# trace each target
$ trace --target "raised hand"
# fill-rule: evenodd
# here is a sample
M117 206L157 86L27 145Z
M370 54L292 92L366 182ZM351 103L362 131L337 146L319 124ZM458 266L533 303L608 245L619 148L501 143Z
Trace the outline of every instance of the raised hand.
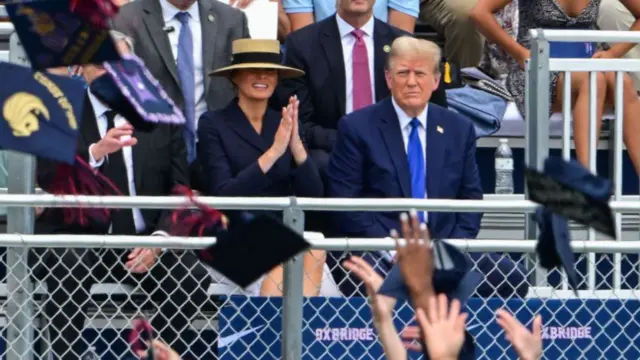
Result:
M399 240L397 231L392 231L392 236L396 241L396 255L403 279L412 296L430 295L433 291L432 284L432 279L434 270L430 237L426 224L420 222L416 211L412 210L410 216L405 213L400 214L401 228L404 241Z
M292 124L292 132L289 146L295 161L299 165L305 161L307 157L307 153L303 143L300 136L299 125L299 120L298 116L299 110L299 101L296 96L291 96L288 107L289 116L290 116Z
M538 314L534 319L532 327L532 331L530 331L523 325L511 314L503 309L501 309L496 312L498 324L502 327L505 332L505 337L512 345L518 354L520 359L525 360L537 360L541 359L543 347L542 338L542 318Z
M457 359L465 338L465 325L467 313L460 313L460 301L453 299L449 308L447 296L441 293L437 298L432 295L429 300L429 306L426 313L423 309L418 308L416 312L416 316L423 335L423 340L427 347L427 351L431 359L443 359L452 360Z
M371 300L372 312L374 316L374 323L378 329L383 323L392 321L392 311L395 305L395 299L387 296L376 294L383 282L383 278L375 271L371 265L361 258L353 255L350 259L346 260L343 264L345 268L355 274L365 285L367 292L367 294Z
M137 139L131 136L133 133L134 129L132 125L128 123L124 124L124 125L110 129L100 141L91 146L91 154L96 161L99 161L108 155L118 151L127 146L133 146L137 144Z

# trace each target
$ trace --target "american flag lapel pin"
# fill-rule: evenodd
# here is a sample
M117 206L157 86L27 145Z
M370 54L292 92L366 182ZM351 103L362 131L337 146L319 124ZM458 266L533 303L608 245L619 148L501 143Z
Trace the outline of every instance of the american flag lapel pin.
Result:
M444 130L441 126L437 126L436 128L437 132L441 133L441 135L444 131Z

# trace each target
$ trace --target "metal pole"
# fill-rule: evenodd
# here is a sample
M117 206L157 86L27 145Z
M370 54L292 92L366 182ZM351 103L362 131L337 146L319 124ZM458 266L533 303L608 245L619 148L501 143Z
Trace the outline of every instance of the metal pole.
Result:
M549 152L549 55L549 43L543 36L541 31L532 31L531 47L530 52L531 56L528 68L527 101L528 99L526 122L526 146L525 151L526 165L538 169L542 169L545 160ZM538 230L534 214L527 214L525 222L525 239L538 239ZM544 286L546 282L546 271L534 265L535 269L535 276L534 283L538 286ZM529 195L525 188L525 199L529 199ZM532 268L530 263L528 269Z
M7 360L33 359L34 332L33 325L34 318L33 287L29 274L28 260L29 248L23 246L7 248L7 282L8 298L6 306L6 313L12 316L8 316L7 333ZM8 152L8 166L9 170L8 187L10 193L32 193L34 189L35 160L34 156L13 152ZM32 234L34 222L34 209L27 207L9 207L8 212L8 233Z
M282 333L282 360L300 360L302 356L303 307L303 278L304 274L303 259L304 255L300 254L284 264L283 304ZM296 207L296 198L291 198L291 207L283 209L283 218L284 224L290 227L295 231L303 235L304 231L304 213L300 208Z
M6 264L8 297L6 307L6 313L13 316L8 316L7 329L7 360L33 359L34 335L34 319L33 286L29 274L28 260L29 248L22 246L21 247L7 248ZM8 193L13 194L33 194L35 189L35 172L36 160L33 156L16 152L7 152L8 166ZM34 207L9 207L7 214L7 233L32 234L34 225ZM28 66L29 63L15 31L10 37L10 62Z

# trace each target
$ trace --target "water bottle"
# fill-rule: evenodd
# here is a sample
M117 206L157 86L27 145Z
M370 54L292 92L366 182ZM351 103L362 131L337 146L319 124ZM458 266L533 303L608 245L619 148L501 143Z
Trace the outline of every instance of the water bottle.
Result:
M100 358L97 353L96 348L95 346L91 346L87 351L82 358L82 360L100 360Z
M496 175L495 182L495 194L514 194L513 169L514 169L513 162L513 154L508 144L508 139L499 139L500 143L495 153L495 171Z

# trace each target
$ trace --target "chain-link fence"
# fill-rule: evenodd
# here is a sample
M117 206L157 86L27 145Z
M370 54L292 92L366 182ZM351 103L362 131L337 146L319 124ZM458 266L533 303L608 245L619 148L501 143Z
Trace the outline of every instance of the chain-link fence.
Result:
M131 321L141 315L150 319L159 336L186 354L185 358L212 359L283 359L284 340L295 335L283 330L284 299L280 297L255 297L200 268L195 263L182 273L181 264L187 263L193 249L200 247L213 239L148 238L70 235L0 235L0 245L11 247L1 259L6 281L0 287L0 296L9 302L21 297L26 300L11 309L5 307L2 325L9 329L19 317L28 314L32 336L24 330L13 338L27 338L35 358L86 359L118 359L134 357L127 341ZM506 298L499 296L475 296L468 301L467 309L470 314L467 329L475 339L478 357L482 359L515 358L494 319L495 310L505 306L526 324L538 313L544 317L545 357L562 359L593 358L615 359L635 357L640 351L636 343L640 328L636 314L640 308L636 290L638 281L637 264L638 242L574 241L574 250L579 253L578 270L584 275L589 253L599 260L594 266L601 281L598 289L589 288L583 276L579 297L563 290L562 275L556 271L548 273L549 287L530 288L527 296ZM301 359L384 359L383 353L374 330L367 299L359 296L347 297L322 295L304 299L301 320ZM504 249L495 260L509 259L525 265L535 245L535 241L473 240L469 241L451 240L453 244L468 252L492 252L499 248ZM118 273L139 264L128 264L127 257L115 259L136 246L148 248L166 246L176 247L177 241L182 241L183 249L165 252L151 268L139 276L118 278ZM341 249L385 250L393 247L391 239L323 239L316 237L312 242L316 248L337 251ZM30 247L27 277L16 276L7 262L21 244ZM398 330L414 324L413 311L408 303L398 303L394 319ZM611 290L614 253L620 253L628 266L623 269L622 290ZM5 333L2 358L18 350ZM326 276L324 289L336 292L331 276ZM43 247L64 236L66 244ZM82 244L83 248L64 248L71 242ZM111 247L124 242L132 244L125 249ZM25 288L33 288L31 294L16 294ZM20 281L19 286L6 286L12 281ZM251 294L261 291L258 282ZM28 358L22 349L17 358ZM507 283L510 274L501 276ZM152 286L147 283L153 277Z

